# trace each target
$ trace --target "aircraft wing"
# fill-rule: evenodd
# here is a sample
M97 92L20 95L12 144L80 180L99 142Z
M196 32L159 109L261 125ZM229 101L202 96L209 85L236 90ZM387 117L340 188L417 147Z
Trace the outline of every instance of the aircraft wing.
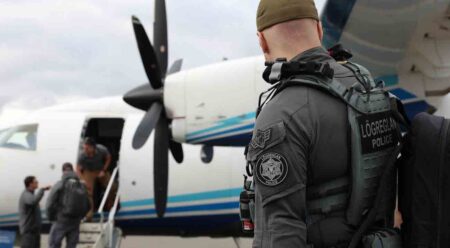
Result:
M450 92L450 19L449 0L356 0L334 1L329 0L324 7L321 18L324 29L324 45L328 48L337 43L343 44L345 48L350 49L354 56L354 61L368 68L376 79L385 81L391 92L401 98L410 117L422 111L431 111L434 105L439 106L441 97Z

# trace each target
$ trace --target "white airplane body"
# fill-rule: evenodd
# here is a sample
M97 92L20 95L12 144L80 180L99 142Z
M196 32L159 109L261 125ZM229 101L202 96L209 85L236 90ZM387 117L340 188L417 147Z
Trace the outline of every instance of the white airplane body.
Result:
M119 191L121 208L116 217L117 224L146 226L143 224L159 227L154 223L141 221L154 219L159 223L162 219L157 219L153 204L152 166L148 166L151 159L152 142L148 142L143 149L135 150L131 147L131 140L142 115L142 111L137 111L124 103L120 96L55 107L39 111L30 116L24 121L16 125L18 131L14 132L14 127L2 133L2 137L11 136L0 145L0 188L3 192L0 196L0 228L5 227L16 226L18 219L17 211L18 205L18 198L24 189L23 180L24 175L36 175L41 185L53 184L61 178L61 165L65 162L70 162L75 165L84 130L91 120L124 120L123 130L104 130L103 138L111 136L120 140L119 162L120 170L118 179L120 187ZM213 160L208 164L201 161L201 146L185 145L185 161L180 165L171 160L170 179L169 196L167 212L162 225L179 229L188 228L180 217L190 216L189 221L194 221L199 216L197 227L205 229L213 227L220 229L236 222L239 193L243 179L245 161L241 147L215 147ZM37 134L35 149L30 148L25 137L29 132ZM45 196L40 206L45 204ZM37 128L21 128L34 126ZM205 220L202 216L210 217Z
M132 149L133 135L144 113L130 107L119 97L94 100L51 108L39 111L17 125L37 125L36 150L31 150L21 147L1 147L9 130L0 133L0 228L12 228L17 226L17 211L18 197L24 188L22 180L27 175L36 175L41 184L52 184L61 178L60 165L67 161L75 164L82 137L86 136L85 130L91 120L110 120L123 121L123 128L98 127L105 137L112 136L121 143L118 151L120 208L115 220L126 230L174 230L180 232L200 230L207 234L222 231L230 227L234 230L239 227L238 208L238 199L245 171L244 147L249 141L254 125L258 95L270 86L261 79L264 61L262 56L231 61L227 61L195 69L178 72L167 76L164 87L164 109L171 122L171 132L173 140L189 144L183 144L185 158L183 163L177 164L170 155L168 202L165 218L157 218L154 204L152 168L153 137L140 149ZM420 112L430 110L430 102L437 108L439 114L450 117L450 98L448 94L450 83L450 26L448 9L450 1L409 1L405 0L387 1L352 0L347 2L329 1L322 15L325 31L324 44L328 45L339 41L354 52L355 61L367 66L375 78L384 80L391 91L402 100L410 117ZM200 158L201 145L214 146L214 155L211 163L204 163ZM375 18L381 15L385 18ZM391 27L398 23L398 27Z

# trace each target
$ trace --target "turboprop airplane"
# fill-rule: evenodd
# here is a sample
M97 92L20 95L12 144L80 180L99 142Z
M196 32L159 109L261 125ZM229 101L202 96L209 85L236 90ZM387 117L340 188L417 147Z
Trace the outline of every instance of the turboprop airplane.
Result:
M67 161L75 163L81 140L84 136L92 136L109 148L114 155L114 167L118 168L120 210L112 218L127 233L155 233L155 230L182 233L198 232L207 235L218 234L239 235L238 198L242 186L245 167L243 147L249 142L254 125L255 111L259 94L269 87L261 78L265 60L261 56L226 61L194 69L181 71L181 61L177 61L167 71L167 27L164 0L156 0L153 46L150 42L140 21L134 16L132 20L139 49L149 83L132 90L123 97L125 102L120 97L100 99L48 108L37 112L16 125L0 133L0 228L17 226L17 202L23 187L22 178L28 174L35 174L42 184L54 183L60 176L60 165ZM438 110L442 115L450 116L449 92L450 80L450 1L400 0L379 1L361 0L328 1L321 16L325 32L323 44L327 47L339 42L353 52L355 61L369 68L375 78L385 81L390 90L402 100L410 117L420 112ZM145 115L135 108L146 111ZM146 142L153 138L154 143Z

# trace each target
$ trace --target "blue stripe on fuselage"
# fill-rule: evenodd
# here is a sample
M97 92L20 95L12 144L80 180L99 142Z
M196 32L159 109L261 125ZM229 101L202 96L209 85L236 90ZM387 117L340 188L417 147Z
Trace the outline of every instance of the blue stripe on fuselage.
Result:
M169 207L165 210L167 214L174 213L186 212L207 211L215 211L220 210L239 209L239 202L228 202L208 204L195 205L191 206ZM116 217L125 217L143 215L152 215L156 214L156 209L142 209L144 210L121 211L116 214Z
M10 218L17 217L18 217L18 214L16 213L12 213L14 214L10 214L0 215L0 219Z
M187 206L168 207L166 210L166 214L175 213L192 212L207 211L234 210L239 210L239 201L229 201L227 202L203 204ZM127 217L145 215L155 215L157 211L153 208L148 208L146 209L133 210L125 211L119 211L116 215L116 217ZM11 221L0 221L0 225L17 225L19 220L13 220Z
M404 101L404 100L408 100L412 99L417 98L417 96L405 90L400 88L395 88L397 89L393 89L389 91L400 99Z
M200 143L203 144L213 146L228 146L243 147L248 145L252 137L252 132L224 137L213 139L206 141Z
M219 190L196 193L187 194L171 196L168 197L168 203L174 203L185 202L205 200L209 200L222 198L233 197L238 197L242 189L240 188L233 188L229 189ZM142 200L125 201L121 202L121 207L124 208L135 207L149 205L154 205L154 199L140 199Z
M254 119L256 114L254 113L256 112L251 112L245 114L234 117L219 121L217 125L204 129L192 132L187 134L187 139L189 139L198 138L194 136L206 133L225 128L232 126L236 126L237 125L242 124L242 122L250 119Z
M254 127L254 123L253 123L240 127L235 128L228 130L215 133L197 137L192 139L187 139L188 143L195 143L198 141L209 138L235 132L243 131L249 129L253 129ZM202 141L201 143L203 143Z

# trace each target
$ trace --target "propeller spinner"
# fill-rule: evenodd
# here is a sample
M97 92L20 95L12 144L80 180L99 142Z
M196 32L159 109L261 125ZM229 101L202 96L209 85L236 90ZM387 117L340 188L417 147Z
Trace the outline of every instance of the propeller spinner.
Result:
M140 54L149 83L149 84L138 87L126 93L123 99L129 104L146 112L137 129L133 138L132 145L134 149L139 149L143 147L155 128L154 145L154 170L153 168L155 205L158 217L163 217L165 212L167 203L168 181L168 152L170 150L175 160L180 164L183 160L183 150L181 144L172 140L170 133L169 127L171 120L167 118L164 108L163 99L164 84L167 68L168 55L167 40L167 26L165 0L155 0L155 11L154 34L153 40L157 49L156 51L150 41L143 26L137 17L133 16L132 21L134 31ZM168 72L173 73L181 69L182 60L177 60Z

